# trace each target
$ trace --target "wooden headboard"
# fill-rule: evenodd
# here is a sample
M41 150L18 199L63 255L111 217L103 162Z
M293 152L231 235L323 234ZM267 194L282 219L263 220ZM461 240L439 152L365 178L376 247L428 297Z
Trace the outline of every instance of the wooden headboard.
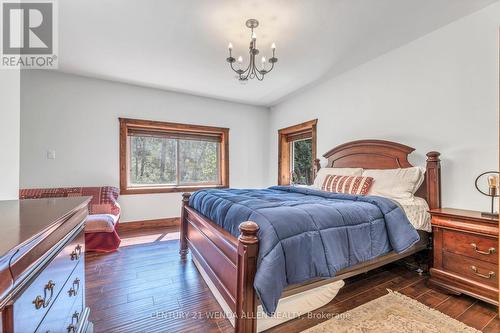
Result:
M323 155L328 160L327 167L354 167L368 169L384 169L405 168L414 166L408 160L408 155L414 151L414 148L399 143L381 140L359 140L346 143L338 146L332 149ZM432 151L427 153L426 172L425 180L420 188L415 194L428 202L430 209L441 208L441 186L440 163L439 152ZM316 173L320 168L320 160L316 159L314 164Z

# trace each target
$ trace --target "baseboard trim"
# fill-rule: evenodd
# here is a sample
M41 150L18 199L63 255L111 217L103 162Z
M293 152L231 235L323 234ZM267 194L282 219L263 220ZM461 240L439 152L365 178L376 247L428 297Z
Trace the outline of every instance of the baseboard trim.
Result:
M120 223L118 227L119 231L124 231L142 229L152 228L167 227L180 226L180 217L175 217L173 218L168 218L148 220L137 221L125 222Z

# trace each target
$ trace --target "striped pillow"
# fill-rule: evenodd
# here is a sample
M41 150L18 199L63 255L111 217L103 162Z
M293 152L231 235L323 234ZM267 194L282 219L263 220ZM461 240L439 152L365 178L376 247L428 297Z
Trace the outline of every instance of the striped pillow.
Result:
M373 177L354 176L328 175L325 179L322 186L322 190L324 191L340 193L358 195L366 195L368 192L373 182Z

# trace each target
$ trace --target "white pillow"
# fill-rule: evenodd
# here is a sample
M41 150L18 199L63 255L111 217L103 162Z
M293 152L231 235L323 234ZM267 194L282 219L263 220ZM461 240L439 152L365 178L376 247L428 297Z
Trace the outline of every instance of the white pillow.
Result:
M325 179L327 175L353 176L361 176L363 172L363 168L321 168L318 172L314 181L313 186L314 187L320 190L322 186Z
M374 180L370 189L367 195L375 195L398 199L413 198L415 193L424 181L425 168L419 167L409 167L411 168L388 169L384 170L372 169L363 170L362 176L372 177Z

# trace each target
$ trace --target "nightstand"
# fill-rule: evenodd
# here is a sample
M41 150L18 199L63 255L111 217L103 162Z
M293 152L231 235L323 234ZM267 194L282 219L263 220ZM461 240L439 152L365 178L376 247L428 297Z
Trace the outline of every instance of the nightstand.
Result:
M431 277L429 283L455 294L463 293L498 306L498 288L499 284L498 273L498 252L499 248L498 237L499 232L498 219L482 217L480 212L455 209L436 209L431 211L433 235L433 266L430 270Z

